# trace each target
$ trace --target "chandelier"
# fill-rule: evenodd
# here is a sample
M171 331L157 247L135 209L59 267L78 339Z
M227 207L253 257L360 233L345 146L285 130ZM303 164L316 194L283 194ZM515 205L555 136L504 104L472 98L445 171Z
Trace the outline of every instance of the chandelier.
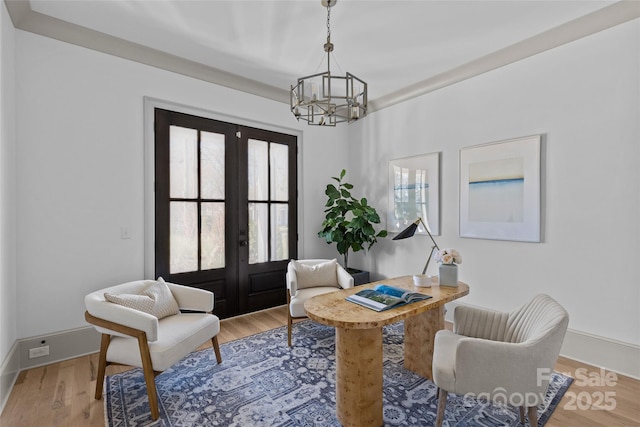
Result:
M327 8L327 42L323 45L327 56L327 71L303 77L297 79L297 84L291 86L290 99L290 109L298 121L302 119L310 125L334 126L338 123L346 122L350 123L366 115L367 109L367 83L347 72L345 76L332 75L330 65L330 57L334 47L331 41L330 18L331 7L336 4L338 0L321 0L322 5Z

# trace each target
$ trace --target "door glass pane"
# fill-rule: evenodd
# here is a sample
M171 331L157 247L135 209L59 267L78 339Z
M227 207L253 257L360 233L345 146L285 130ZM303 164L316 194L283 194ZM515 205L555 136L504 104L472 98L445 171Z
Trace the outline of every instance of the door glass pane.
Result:
M268 151L268 143L264 141L249 139L248 144L248 198L253 201L257 200L262 201L268 200Z
M289 258L288 235L288 205L284 204L273 204L271 207L271 261L285 260Z
M249 210L248 214L249 220L249 264L259 263L268 261L268 205L263 203L248 203Z
M221 134L201 131L201 143L200 147L201 153L201 198L206 199L216 199L220 200L224 199L225 191L225 136Z
M169 149L170 165L170 188L169 190L171 198L193 198L197 197L197 130L176 126L170 126L170 145Z
M270 148L271 194L271 200L282 201L288 201L288 146L283 144L271 143Z
M223 268L225 265L225 203L217 202L215 203L202 203L201 206L201 269L204 270L218 268Z
M183 272L194 271L198 269L198 244L197 203L193 202L170 202L170 273L173 274Z

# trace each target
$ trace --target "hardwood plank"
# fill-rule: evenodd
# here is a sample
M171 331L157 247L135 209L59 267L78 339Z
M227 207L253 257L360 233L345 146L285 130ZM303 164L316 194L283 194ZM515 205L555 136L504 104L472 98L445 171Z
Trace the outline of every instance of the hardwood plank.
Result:
M104 416L104 400L93 400L98 353L23 371L19 375L0 418L0 427L32 426L104 427L105 423ZM599 368L561 357L555 367L556 371L568 374L576 378L546 425L548 427L640 426L640 381L619 374L615 385L592 385L583 380L585 374L601 375ZM221 321L221 331L218 337L220 344L281 326L286 326L287 317L286 306L282 306ZM604 410L604 402L596 402L600 393L615 393L612 397L616 406L614 410ZM114 365L107 367L107 375L112 375L132 368ZM571 402L573 395L583 397L582 406L587 408L587 399L591 401L587 409L579 409L577 402ZM211 347L211 342L207 341L201 348Z
M602 369L566 358L560 357L555 367L556 371L561 372L574 378L574 381L563 397L557 408L547 424L550 427L577 426L635 426L640 425L640 402L637 397L640 393L640 381Z
M74 376L76 367L80 362L80 358L61 362L60 368L56 382L55 390L53 398L51 402L51 410L53 414L53 418L51 426L63 426L70 425L71 416L72 394Z
M71 383L72 389L70 390L72 398L70 415L72 424L87 424L90 418L91 402L94 400L92 395L85 385L91 383L92 378L95 379L95 372L93 372L92 362L90 357L82 357L74 360L76 361L73 372L74 373L73 382Z
M23 382L19 390L19 397L16 402L12 418L16 424L15 425L37 425L38 421L47 419L51 411L51 400L55 392L55 388L59 370L61 365L59 364L55 364L36 368L24 372ZM29 423L31 419L36 420L31 424ZM14 394L10 395L10 401Z
M89 402L89 419L85 425L91 426L104 425L104 400L96 400L93 398L96 385L96 379L99 360L99 353L95 353L88 356L90 363L90 369L91 373L89 382L85 384L85 391L88 395L90 399ZM106 373L111 374L116 373L108 368ZM121 366L117 369L124 369L126 368Z

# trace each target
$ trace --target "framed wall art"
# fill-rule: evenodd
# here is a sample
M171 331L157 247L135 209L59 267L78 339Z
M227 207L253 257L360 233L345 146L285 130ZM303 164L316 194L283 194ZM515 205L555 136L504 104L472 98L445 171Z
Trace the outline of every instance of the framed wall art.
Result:
M541 200L541 134L493 143L464 148L460 150L459 231L461 237L533 242L540 242Z
M429 227L432 235L440 235L440 152L392 160L389 163L389 182L387 228L389 232L400 232L420 217ZM421 224L416 232L426 234Z

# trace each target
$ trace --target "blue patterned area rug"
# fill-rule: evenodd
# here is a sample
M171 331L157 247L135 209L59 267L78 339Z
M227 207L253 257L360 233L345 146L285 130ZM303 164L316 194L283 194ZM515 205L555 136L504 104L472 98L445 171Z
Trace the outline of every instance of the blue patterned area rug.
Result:
M294 324L294 348L287 347L286 326L221 345L223 363L218 365L210 348L192 353L169 370L156 377L160 406L160 419L152 423L142 370L136 369L107 377L105 391L105 419L109 427L154 425L161 426L236 426L240 427L293 426L340 426L335 413L335 362L334 329L311 321L304 321ZM403 324L398 323L384 328L384 422L386 426L434 426L437 405L436 386L431 382L403 368ZM520 426L518 409L510 406L494 406L489 403L449 394L444 426ZM571 382L572 378L553 372L545 403L538 408L541 427L545 424Z

